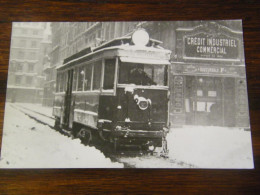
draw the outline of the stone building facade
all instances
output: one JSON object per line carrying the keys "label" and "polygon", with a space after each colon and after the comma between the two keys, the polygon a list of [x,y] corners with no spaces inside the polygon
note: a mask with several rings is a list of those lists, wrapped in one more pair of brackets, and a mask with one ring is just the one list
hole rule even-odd
{"label": "stone building facade", "polygon": [[[44,53],[50,52],[44,48],[46,48],[46,40],[44,44],[42,41],[48,39],[48,35],[46,35],[46,31],[47,23],[25,22],[14,22],[13,24],[12,33],[10,53],[9,68],[7,90],[7,101],[19,102],[42,103],[43,87],[44,77],[42,73],[42,61]],[[48,41],[47,45],[50,44]]]}

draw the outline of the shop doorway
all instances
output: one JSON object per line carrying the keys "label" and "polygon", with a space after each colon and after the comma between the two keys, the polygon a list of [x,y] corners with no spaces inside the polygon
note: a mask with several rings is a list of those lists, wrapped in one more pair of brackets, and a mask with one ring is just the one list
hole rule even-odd
{"label": "shop doorway", "polygon": [[223,102],[224,94],[223,96],[224,89],[223,85],[224,79],[219,77],[191,76],[186,76],[185,100],[186,124],[197,125],[203,125],[211,126],[209,125],[219,126],[223,126],[225,122],[223,112],[224,114],[224,100]]}

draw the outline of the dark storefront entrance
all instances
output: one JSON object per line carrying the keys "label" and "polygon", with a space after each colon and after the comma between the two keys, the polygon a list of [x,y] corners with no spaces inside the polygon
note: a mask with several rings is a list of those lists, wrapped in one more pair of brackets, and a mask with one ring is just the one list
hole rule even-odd
{"label": "dark storefront entrance", "polygon": [[185,89],[185,95],[184,104],[186,116],[186,124],[195,125],[205,125],[228,126],[235,126],[235,100],[234,102],[235,94],[235,79],[233,78],[214,77],[198,76],[186,76]]}

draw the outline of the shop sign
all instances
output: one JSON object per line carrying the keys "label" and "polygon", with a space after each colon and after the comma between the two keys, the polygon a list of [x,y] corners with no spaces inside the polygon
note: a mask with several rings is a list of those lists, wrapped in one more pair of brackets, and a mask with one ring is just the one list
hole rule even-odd
{"label": "shop sign", "polygon": [[187,74],[192,74],[197,75],[195,74],[201,75],[205,75],[203,74],[210,75],[220,75],[239,76],[243,76],[245,73],[245,67],[241,66],[243,67],[227,66],[217,66],[203,65],[181,64],[175,64],[173,70],[174,73]]}
{"label": "shop sign", "polygon": [[188,58],[201,59],[213,59],[234,60],[239,59],[239,40],[235,38],[232,38],[222,34],[220,35],[212,35],[204,33],[194,35],[190,36],[185,36],[184,39],[184,57]]}

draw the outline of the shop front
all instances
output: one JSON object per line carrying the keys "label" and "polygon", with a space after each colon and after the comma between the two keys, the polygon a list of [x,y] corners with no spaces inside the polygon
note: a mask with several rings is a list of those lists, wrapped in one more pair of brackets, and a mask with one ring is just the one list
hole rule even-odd
{"label": "shop front", "polygon": [[171,77],[170,76],[171,90],[171,107],[170,120],[173,125],[195,125],[204,126],[249,127],[249,122],[246,77],[243,52],[242,32],[234,32],[230,29],[224,28],[216,24],[212,24],[216,31],[208,32],[208,28],[202,25],[192,29],[177,29],[177,55],[176,60],[172,62]]}

